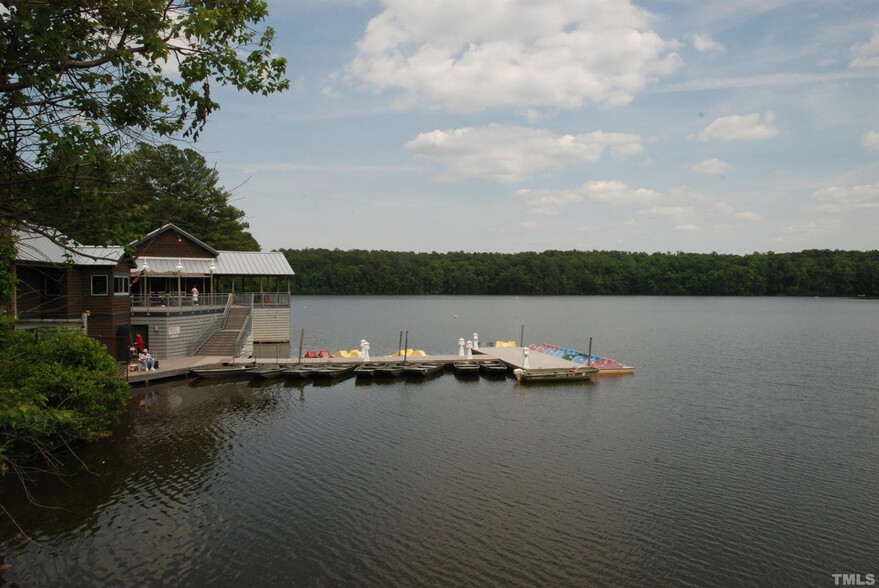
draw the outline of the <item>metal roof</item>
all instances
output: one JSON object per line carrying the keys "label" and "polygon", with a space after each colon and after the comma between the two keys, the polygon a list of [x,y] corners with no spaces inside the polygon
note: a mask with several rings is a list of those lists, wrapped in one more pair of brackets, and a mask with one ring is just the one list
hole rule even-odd
{"label": "metal roof", "polygon": [[208,276],[212,273],[210,267],[213,261],[215,268],[213,276],[291,276],[295,275],[282,252],[259,252],[219,251],[216,259],[206,258],[176,258],[143,256],[136,259],[137,267],[132,271],[139,272],[143,270],[145,264],[149,266],[149,275],[176,275],[178,263],[182,268],[181,276]]}
{"label": "metal roof", "polygon": [[[16,261],[33,263],[64,264],[102,266],[116,266],[125,253],[123,248],[119,246],[83,246],[72,241],[65,247],[60,245],[47,236],[25,229],[15,229],[17,254]],[[55,235],[57,239],[67,239],[64,235],[58,233],[50,232]]]}

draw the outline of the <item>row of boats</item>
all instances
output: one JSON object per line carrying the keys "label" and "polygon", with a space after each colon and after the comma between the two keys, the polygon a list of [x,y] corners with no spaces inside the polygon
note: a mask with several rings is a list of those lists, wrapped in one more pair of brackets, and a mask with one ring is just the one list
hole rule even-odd
{"label": "row of boats", "polygon": [[[190,369],[191,375],[202,378],[210,378],[249,377],[266,379],[283,377],[289,379],[333,379],[353,375],[359,378],[369,379],[406,377],[411,378],[426,378],[437,375],[446,370],[448,364],[440,362],[417,362],[411,363],[392,362],[386,363],[342,364],[317,364],[269,365],[231,365]],[[451,368],[456,374],[464,376],[470,375],[505,376],[510,372],[508,366],[499,360],[490,361],[460,361],[451,363]]]}

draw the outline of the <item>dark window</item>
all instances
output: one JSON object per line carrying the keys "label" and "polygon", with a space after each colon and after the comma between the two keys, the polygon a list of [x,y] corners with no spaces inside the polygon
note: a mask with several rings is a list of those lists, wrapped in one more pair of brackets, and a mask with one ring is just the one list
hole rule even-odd
{"label": "dark window", "polygon": [[63,295],[63,274],[54,272],[44,274],[44,292],[47,297],[59,297]]}
{"label": "dark window", "polygon": [[91,296],[105,296],[109,294],[109,281],[107,275],[91,275]]}

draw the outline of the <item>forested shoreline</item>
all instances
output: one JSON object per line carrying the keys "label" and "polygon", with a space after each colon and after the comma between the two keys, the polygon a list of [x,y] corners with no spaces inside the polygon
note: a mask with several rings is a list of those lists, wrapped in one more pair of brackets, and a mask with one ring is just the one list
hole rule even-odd
{"label": "forested shoreline", "polygon": [[636,253],[612,251],[556,251],[512,253],[428,253],[307,248],[303,249],[281,249],[297,274],[290,287],[294,293],[305,295],[636,295],[799,296],[879,297],[879,251],[806,250],[794,253],[756,253],[745,255],[678,253]]}

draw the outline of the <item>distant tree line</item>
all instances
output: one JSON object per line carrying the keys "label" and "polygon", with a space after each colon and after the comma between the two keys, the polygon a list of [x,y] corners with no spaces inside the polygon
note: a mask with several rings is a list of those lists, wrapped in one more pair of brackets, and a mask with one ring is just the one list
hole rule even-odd
{"label": "distant tree line", "polygon": [[796,253],[756,253],[745,255],[678,253],[635,253],[611,251],[556,251],[513,253],[428,253],[326,249],[281,249],[297,274],[291,286],[294,293],[312,295],[328,294],[343,295],[631,295],[804,296],[879,297],[879,251],[808,250]]}

